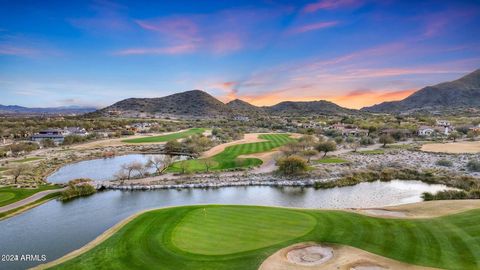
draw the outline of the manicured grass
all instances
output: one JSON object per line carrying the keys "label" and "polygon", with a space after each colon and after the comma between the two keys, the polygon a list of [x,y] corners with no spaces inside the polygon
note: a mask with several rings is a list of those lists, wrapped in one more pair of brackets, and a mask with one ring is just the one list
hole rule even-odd
{"label": "manicured grass", "polygon": [[[268,141],[242,144],[226,147],[224,151],[212,157],[213,165],[209,170],[222,170],[236,168],[249,167],[261,165],[262,161],[256,158],[237,158],[241,155],[245,155],[271,151],[272,150],[294,140],[290,136],[289,134],[263,134],[258,137]],[[195,159],[186,161],[188,165],[188,170],[191,172],[198,172],[207,171],[204,163],[204,159]],[[181,162],[176,162],[167,170],[171,172],[181,172]]]}
{"label": "manicured grass", "polygon": [[22,212],[30,208],[42,203],[60,196],[61,192],[54,192],[56,193],[52,193],[45,196],[40,199],[26,205],[13,209],[12,210],[0,213],[0,220],[13,216]]}
{"label": "manicured grass", "polygon": [[327,157],[320,159],[312,161],[315,163],[324,164],[336,164],[343,163],[347,163],[350,161],[337,157]]}
{"label": "manicured grass", "polygon": [[195,134],[200,134],[206,131],[205,130],[204,128],[193,128],[185,131],[169,134],[168,135],[154,136],[132,139],[123,140],[122,142],[129,143],[147,143],[166,142],[172,140],[182,139]]}
{"label": "manicured grass", "polygon": [[18,163],[22,163],[34,161],[43,159],[44,158],[36,157],[29,157],[31,158],[27,158],[15,160],[14,160],[10,162]]}
{"label": "manicured grass", "polygon": [[446,269],[480,269],[480,209],[432,219],[385,219],[365,216],[341,211],[288,209],[251,206],[229,206],[209,205],[207,206],[188,206],[162,209],[146,212],[127,224],[103,243],[82,255],[55,267],[55,269],[217,269],[240,270],[257,269],[264,260],[279,249],[295,243],[310,241],[348,245],[407,263]]}
{"label": "manicured grass", "polygon": [[385,153],[385,151],[381,149],[377,149],[375,150],[371,150],[357,151],[356,153],[360,154],[369,155],[380,155]]}
{"label": "manicured grass", "polygon": [[38,192],[46,190],[56,189],[60,188],[59,186],[55,185],[42,185],[35,189],[20,188],[12,187],[6,187],[0,188],[0,207],[3,206],[13,203],[26,198]]}

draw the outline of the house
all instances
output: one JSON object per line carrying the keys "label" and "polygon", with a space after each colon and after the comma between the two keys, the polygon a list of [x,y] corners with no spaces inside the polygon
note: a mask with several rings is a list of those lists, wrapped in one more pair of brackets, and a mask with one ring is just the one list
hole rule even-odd
{"label": "house", "polygon": [[35,134],[31,136],[31,140],[35,142],[40,142],[44,140],[49,139],[53,141],[58,144],[63,142],[65,137],[64,130],[60,129],[47,129],[41,131],[37,134]]}
{"label": "house", "polygon": [[470,131],[477,132],[475,133],[480,133],[480,123],[479,125],[470,127],[469,130]]}
{"label": "house", "polygon": [[351,136],[364,136],[368,135],[368,130],[363,129],[359,129],[357,126],[353,125],[347,125],[342,123],[338,123],[328,127],[327,129],[334,130],[339,130],[337,131],[341,132],[342,136],[346,137]]}
{"label": "house", "polygon": [[142,123],[135,123],[130,126],[135,129],[137,131],[141,132],[145,132],[149,130],[154,125],[151,123],[146,122]]}
{"label": "house", "polygon": [[436,126],[450,127],[451,125],[449,121],[447,120],[436,120]]}
{"label": "house", "polygon": [[81,136],[83,137],[88,135],[89,134],[86,130],[86,129],[79,127],[65,127],[63,131],[63,133],[65,136],[74,135]]}
{"label": "house", "polygon": [[441,134],[448,136],[453,129],[449,126],[437,126],[436,128],[435,126],[435,131]]}
{"label": "house", "polygon": [[237,121],[248,122],[250,120],[248,116],[243,116],[237,115],[239,116],[235,116],[234,115],[233,120]]}
{"label": "house", "polygon": [[431,136],[435,131],[432,127],[428,126],[422,126],[417,130],[417,134],[420,136]]}

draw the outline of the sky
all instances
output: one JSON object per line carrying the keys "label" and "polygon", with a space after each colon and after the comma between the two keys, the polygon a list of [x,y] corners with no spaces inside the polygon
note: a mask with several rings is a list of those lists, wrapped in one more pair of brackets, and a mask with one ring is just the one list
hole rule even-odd
{"label": "sky", "polygon": [[140,1],[110,1],[104,0],[82,1],[44,1],[0,0],[0,104],[12,104],[33,107],[68,106],[73,105],[103,107],[129,97],[159,97],[194,89],[202,89],[225,102],[238,98],[256,105],[272,105],[282,101],[328,100],[349,108],[359,108],[386,101],[402,99],[422,87],[456,79],[480,67],[480,0],[433,0],[429,1],[397,0],[316,0],[294,1],[273,0],[241,1]]}

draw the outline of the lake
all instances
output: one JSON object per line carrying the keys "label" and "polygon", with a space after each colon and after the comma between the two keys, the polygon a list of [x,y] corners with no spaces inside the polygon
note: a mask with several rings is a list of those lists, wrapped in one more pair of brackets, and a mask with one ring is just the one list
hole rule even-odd
{"label": "lake", "polygon": [[[130,154],[129,154],[127,155],[116,156],[109,158],[105,158],[82,161],[66,165],[47,177],[47,181],[53,183],[66,183],[71,180],[81,178],[89,178],[96,181],[101,181],[114,180],[116,174],[122,169],[122,165],[134,162],[139,162],[146,165],[150,158],[163,155]],[[150,173],[155,172],[155,168],[149,168],[146,170]],[[187,157],[177,156],[178,161]],[[135,172],[131,175],[134,176]]]}
{"label": "lake", "polygon": [[[431,185],[417,181],[396,181],[382,182],[361,183],[355,186],[327,189],[321,189],[294,187],[230,187],[214,189],[156,190],[148,191],[123,191],[115,190],[100,192],[94,195],[77,199],[66,203],[53,200],[14,217],[0,221],[0,254],[31,254],[46,255],[49,262],[85,245],[106,230],[120,221],[137,212],[146,209],[170,206],[198,204],[235,204],[314,208],[354,208],[377,207],[417,202],[421,201],[422,192],[435,192],[447,188],[443,185]],[[22,262],[10,263],[0,262],[0,269],[22,269],[39,264],[38,262]]]}

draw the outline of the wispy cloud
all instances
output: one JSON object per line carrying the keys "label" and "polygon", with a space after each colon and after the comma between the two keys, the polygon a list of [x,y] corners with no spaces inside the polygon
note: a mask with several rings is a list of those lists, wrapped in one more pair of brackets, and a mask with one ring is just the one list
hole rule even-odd
{"label": "wispy cloud", "polygon": [[[280,7],[276,9],[254,8],[242,8],[222,10],[211,14],[181,14],[165,17],[135,20],[136,25],[146,33],[152,35],[152,39],[156,45],[151,47],[158,48],[173,48],[189,48],[182,53],[190,53],[194,51],[199,51],[214,54],[224,54],[236,52],[247,48],[251,49],[261,47],[265,40],[270,36],[275,35],[274,31],[269,28],[271,24],[277,22],[282,16],[291,12],[291,9]],[[150,50],[144,50],[145,54],[151,54]],[[124,50],[127,51],[132,49],[130,47]],[[137,50],[138,54],[142,51]]]}
{"label": "wispy cloud", "polygon": [[308,4],[302,9],[306,13],[311,13],[315,12],[319,10],[330,10],[342,8],[354,8],[363,5],[363,1],[361,0],[321,0],[313,3]]}
{"label": "wispy cloud", "polygon": [[340,23],[337,21],[327,21],[323,22],[319,22],[308,24],[303,25],[295,27],[294,27],[288,31],[288,33],[293,34],[298,34],[328,28],[338,25]]}
{"label": "wispy cloud", "polygon": [[195,51],[195,46],[190,44],[182,44],[184,45],[179,45],[167,47],[153,48],[133,48],[121,50],[117,51],[112,54],[116,55],[121,55],[125,56],[130,55],[173,55],[189,53]]}

